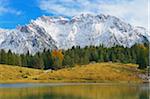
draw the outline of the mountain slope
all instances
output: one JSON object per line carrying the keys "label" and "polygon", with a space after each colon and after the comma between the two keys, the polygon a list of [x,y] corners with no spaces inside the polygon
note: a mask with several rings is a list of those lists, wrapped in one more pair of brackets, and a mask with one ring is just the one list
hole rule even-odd
{"label": "mountain slope", "polygon": [[43,28],[36,27],[36,29],[32,28],[29,27],[31,26],[26,26],[22,27],[18,28],[20,29],[12,30],[4,30],[0,32],[0,49],[5,49],[6,51],[11,50],[13,52],[21,54],[22,53],[27,53],[29,50],[29,52],[34,54],[35,53],[39,51],[43,51],[45,49],[43,48],[50,49],[54,49],[56,48],[55,43],[51,37],[50,35],[46,34],[46,33]]}
{"label": "mountain slope", "polygon": [[92,45],[96,46],[103,45],[106,47],[112,47],[118,45],[126,47],[130,47],[137,43],[140,44],[140,43],[144,43],[150,41],[150,34],[145,28],[141,27],[136,27],[132,26],[129,24],[124,22],[118,18],[117,18],[113,16],[100,14],[101,15],[82,14],[81,15],[75,16],[71,19],[63,17],[55,17],[43,16],[31,21],[30,24],[24,26],[20,26],[13,30],[0,30],[0,49],[4,49],[7,50],[9,49],[16,53],[27,53],[28,49],[30,51],[29,52],[34,54],[35,53],[39,51],[42,51],[44,48],[49,49],[67,49],[72,47],[73,46],[78,46],[83,47],[87,46]]}

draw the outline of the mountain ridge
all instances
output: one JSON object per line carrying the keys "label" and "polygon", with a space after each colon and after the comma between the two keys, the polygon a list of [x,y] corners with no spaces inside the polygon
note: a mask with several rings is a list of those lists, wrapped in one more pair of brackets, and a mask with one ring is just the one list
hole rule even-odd
{"label": "mountain ridge", "polygon": [[30,23],[24,26],[19,26],[14,29],[9,30],[7,29],[0,29],[0,49],[3,49],[7,51],[10,50],[15,53],[20,53],[18,54],[27,53],[28,51],[32,54],[34,54],[37,52],[42,51],[45,49],[68,49],[74,46],[78,46],[83,47],[92,45],[95,46],[103,45],[105,47],[112,47],[117,45],[127,47],[131,47],[135,44],[141,44],[146,42],[150,42],[150,33],[146,29],[142,27],[132,26],[129,24],[114,16],[107,15],[101,14],[97,15],[87,14],[80,14],[82,15],[75,16],[70,19],[71,18],[61,17],[63,16],[57,17],[43,16],[31,21]]}

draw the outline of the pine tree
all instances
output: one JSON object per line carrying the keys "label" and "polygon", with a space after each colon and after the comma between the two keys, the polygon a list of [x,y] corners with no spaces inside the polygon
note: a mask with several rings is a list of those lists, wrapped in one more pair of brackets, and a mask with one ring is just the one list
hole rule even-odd
{"label": "pine tree", "polygon": [[138,52],[138,56],[137,63],[139,64],[139,68],[142,69],[146,68],[148,64],[148,58],[147,60],[148,56],[148,52],[147,54],[146,49],[143,45],[140,45],[139,48]]}
{"label": "pine tree", "polygon": [[27,56],[22,54],[23,55],[20,55],[21,62],[21,66],[26,67],[28,67],[27,60]]}
{"label": "pine tree", "polygon": [[40,53],[36,53],[33,57],[33,68],[42,69],[44,69],[44,63]]}
{"label": "pine tree", "polygon": [[1,64],[7,64],[7,54],[2,48],[1,53]]}
{"label": "pine tree", "polygon": [[7,54],[7,62],[5,62],[9,65],[14,65],[15,61],[14,63],[15,59],[15,58],[10,49]]}

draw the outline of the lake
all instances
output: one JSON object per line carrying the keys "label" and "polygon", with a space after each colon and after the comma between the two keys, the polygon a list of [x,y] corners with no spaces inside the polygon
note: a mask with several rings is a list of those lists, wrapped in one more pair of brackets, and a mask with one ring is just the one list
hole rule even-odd
{"label": "lake", "polygon": [[103,83],[99,84],[89,83],[51,83],[52,84],[44,83],[39,84],[29,83],[24,83],[20,84],[0,84],[0,99],[149,99],[150,95],[150,85],[146,84],[113,84]]}

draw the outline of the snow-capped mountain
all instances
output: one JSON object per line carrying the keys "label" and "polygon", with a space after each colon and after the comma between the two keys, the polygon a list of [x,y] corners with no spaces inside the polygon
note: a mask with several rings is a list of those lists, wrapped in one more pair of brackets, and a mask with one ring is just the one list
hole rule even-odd
{"label": "snow-capped mountain", "polygon": [[0,29],[0,49],[10,50],[16,53],[25,53],[28,51],[33,54],[39,51],[42,51],[44,48],[49,49],[67,49],[72,47],[73,46],[78,46],[83,47],[87,46],[92,45],[96,46],[103,45],[106,47],[112,47],[116,45],[120,45],[126,47],[130,47],[137,43],[140,44],[138,43],[150,42],[150,32],[148,32],[145,28],[141,27],[132,26],[116,17],[113,16],[100,14],[101,15],[84,14],[80,14],[82,15],[75,16],[70,19],[71,18],[59,17],[55,17],[43,16],[31,21],[30,24],[23,26],[19,26],[15,29],[9,30],[4,29]]}

